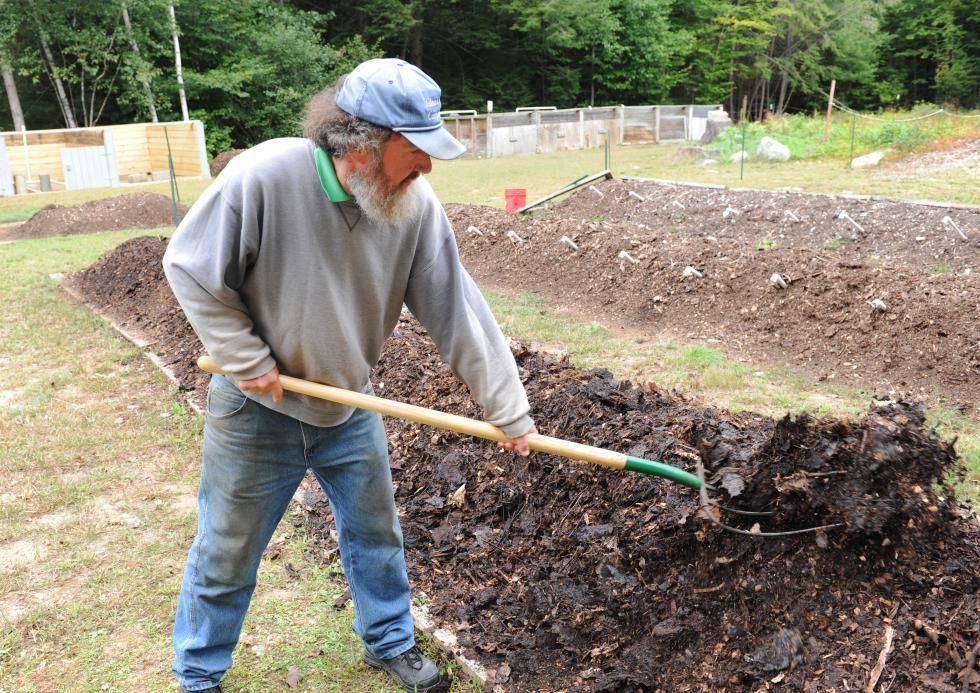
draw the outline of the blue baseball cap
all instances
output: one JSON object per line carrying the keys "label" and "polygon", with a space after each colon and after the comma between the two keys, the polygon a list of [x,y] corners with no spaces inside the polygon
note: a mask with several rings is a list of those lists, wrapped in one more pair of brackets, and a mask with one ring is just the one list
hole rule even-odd
{"label": "blue baseball cap", "polygon": [[336,93],[335,102],[340,109],[369,123],[398,132],[425,153],[436,159],[453,159],[464,153],[467,148],[444,128],[440,115],[441,105],[441,89],[432,79],[418,68],[400,59],[372,59],[359,64],[346,78]]}

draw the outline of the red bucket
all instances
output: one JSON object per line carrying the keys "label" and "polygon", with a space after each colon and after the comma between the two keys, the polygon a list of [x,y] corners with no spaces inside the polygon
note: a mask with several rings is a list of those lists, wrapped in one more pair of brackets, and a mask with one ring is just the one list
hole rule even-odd
{"label": "red bucket", "polygon": [[519,209],[526,205],[526,189],[521,188],[519,189],[505,189],[505,198],[506,212],[513,213]]}

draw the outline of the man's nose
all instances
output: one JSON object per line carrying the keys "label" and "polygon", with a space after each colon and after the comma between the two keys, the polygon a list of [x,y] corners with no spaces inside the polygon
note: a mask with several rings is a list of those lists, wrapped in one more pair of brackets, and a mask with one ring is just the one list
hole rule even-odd
{"label": "man's nose", "polygon": [[420,152],[415,164],[415,170],[424,175],[426,175],[430,173],[432,169],[431,157],[423,152]]}

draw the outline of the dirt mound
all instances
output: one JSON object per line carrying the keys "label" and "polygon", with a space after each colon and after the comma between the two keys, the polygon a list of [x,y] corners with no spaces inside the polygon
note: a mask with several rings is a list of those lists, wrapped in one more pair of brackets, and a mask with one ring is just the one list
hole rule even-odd
{"label": "dirt mound", "polygon": [[907,155],[878,174],[883,177],[893,177],[897,174],[902,177],[908,177],[935,174],[954,169],[961,169],[965,171],[973,171],[975,176],[980,167],[980,137],[953,143],[941,150],[920,154]]}
{"label": "dirt mound", "polygon": [[[861,422],[772,419],[701,408],[679,397],[617,381],[604,370],[581,371],[560,358],[518,347],[515,353],[541,432],[692,468],[702,458],[713,497],[728,505],[775,512],[771,517],[741,517],[725,511],[721,519],[742,529],[787,530],[841,523],[818,533],[766,538],[733,534],[700,517],[699,499],[692,491],[654,477],[603,470],[544,455],[523,459],[497,453],[489,444],[395,420],[387,420],[393,470],[413,583],[428,595],[430,612],[457,634],[466,653],[488,664],[492,678],[511,690],[670,690],[763,689],[776,682],[807,691],[863,687],[879,656],[886,631],[895,635],[880,684],[893,690],[962,688],[980,683],[976,663],[980,608],[977,598],[980,533],[976,518],[937,494],[931,482],[953,463],[952,449],[923,430],[921,412],[909,403],[881,403]],[[189,328],[179,329],[179,310],[160,273],[163,239],[137,239],[121,246],[72,280],[74,287],[143,335],[171,361],[191,358],[200,347]],[[472,417],[479,413],[416,322],[404,320],[389,343],[373,378],[378,394]],[[314,543],[333,553],[328,505],[314,495],[306,500]],[[204,378],[190,368],[183,372],[200,397]]]}
{"label": "dirt mound", "polygon": [[[531,291],[608,325],[714,343],[732,356],[802,368],[820,379],[860,386],[888,397],[937,398],[968,411],[980,400],[980,210],[943,208],[878,200],[673,186],[636,182],[610,181],[579,192],[543,216],[517,217],[492,208],[450,205],[447,210],[459,234],[462,260],[481,283],[511,291]],[[787,283],[784,290],[771,283],[775,273]],[[559,242],[565,235],[579,250]],[[524,242],[507,237],[513,230]],[[474,225],[481,233],[463,231]]]}
{"label": "dirt mound", "polygon": [[210,165],[210,173],[212,178],[216,177],[227,165],[229,161],[239,154],[246,150],[242,149],[234,149],[219,153],[213,158]]}
{"label": "dirt mound", "polygon": [[[116,230],[165,227],[174,225],[172,199],[158,193],[138,192],[89,202],[75,206],[48,205],[37,212],[26,222],[8,230],[0,240],[18,240]],[[178,219],[187,211],[185,207],[178,205]]]}

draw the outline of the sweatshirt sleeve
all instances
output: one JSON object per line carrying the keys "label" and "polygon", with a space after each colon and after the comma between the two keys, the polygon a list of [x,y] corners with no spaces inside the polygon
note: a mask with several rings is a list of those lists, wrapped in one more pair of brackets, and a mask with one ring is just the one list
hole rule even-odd
{"label": "sweatshirt sleeve", "polygon": [[226,185],[221,181],[214,184],[192,207],[171,238],[163,259],[164,272],[176,298],[206,350],[224,370],[238,380],[257,377],[271,370],[276,364],[269,347],[257,333],[247,307],[239,291],[244,281],[246,273],[258,250],[261,231],[257,213],[242,214],[225,196]]}
{"label": "sweatshirt sleeve", "polygon": [[483,408],[485,420],[498,427],[511,439],[529,432],[533,425],[526,393],[520,380],[515,360],[484,298],[460,262],[457,245],[449,222],[440,205],[438,209],[424,216],[423,223],[435,224],[437,233],[430,235],[434,242],[430,252],[421,253],[421,266],[413,267],[406,296],[406,305],[426,328],[434,340],[440,353],[456,375],[468,386],[476,402]]}

